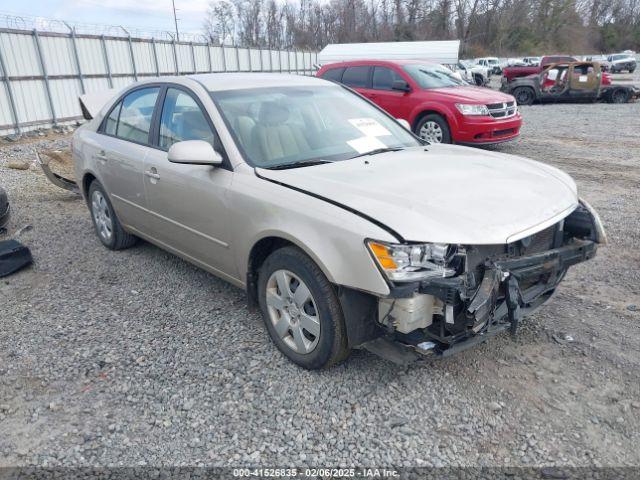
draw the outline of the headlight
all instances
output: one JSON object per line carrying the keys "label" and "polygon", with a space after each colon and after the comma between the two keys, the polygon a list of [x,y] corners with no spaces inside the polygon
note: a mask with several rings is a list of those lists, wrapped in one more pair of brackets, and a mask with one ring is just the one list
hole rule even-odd
{"label": "headlight", "polygon": [[489,111],[486,105],[459,104],[456,104],[456,108],[460,111],[461,114],[466,115],[487,116],[489,115]]}
{"label": "headlight", "polygon": [[446,262],[451,254],[451,246],[444,244],[393,244],[369,240],[366,245],[379,266],[390,280],[396,282],[416,281],[432,277],[446,277],[455,275],[455,270],[446,267]]}

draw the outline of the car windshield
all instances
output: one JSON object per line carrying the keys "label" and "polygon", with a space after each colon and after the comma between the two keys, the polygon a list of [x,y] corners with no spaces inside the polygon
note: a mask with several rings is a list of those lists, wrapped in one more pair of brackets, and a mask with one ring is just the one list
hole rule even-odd
{"label": "car windshield", "polygon": [[287,87],[242,89],[210,92],[212,97],[248,163],[252,166],[266,168],[282,168],[349,159],[363,154],[422,145],[420,141],[390,117],[355,94],[340,86],[334,85],[323,85],[315,87]]}
{"label": "car windshield", "polygon": [[418,64],[408,64],[403,67],[404,69],[422,89],[429,89],[460,86],[467,85],[466,83],[455,76],[452,71],[440,65]]}

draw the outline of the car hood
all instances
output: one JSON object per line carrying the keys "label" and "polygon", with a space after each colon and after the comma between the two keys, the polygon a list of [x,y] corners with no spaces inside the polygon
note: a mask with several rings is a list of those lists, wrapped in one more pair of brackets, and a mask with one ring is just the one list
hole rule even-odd
{"label": "car hood", "polygon": [[458,244],[499,244],[512,242],[533,234],[559,221],[576,208],[578,201],[576,186],[569,176],[556,168],[534,161],[514,156],[464,147],[443,145],[432,145],[325,164],[282,170],[255,169],[259,176],[325,199],[371,218],[394,231],[401,240]]}
{"label": "car hood", "polygon": [[437,93],[446,94],[447,97],[457,102],[466,102],[474,104],[478,104],[497,103],[513,101],[514,97],[510,95],[495,91],[487,88],[471,86],[460,86],[456,87],[441,88],[425,90],[430,94]]}

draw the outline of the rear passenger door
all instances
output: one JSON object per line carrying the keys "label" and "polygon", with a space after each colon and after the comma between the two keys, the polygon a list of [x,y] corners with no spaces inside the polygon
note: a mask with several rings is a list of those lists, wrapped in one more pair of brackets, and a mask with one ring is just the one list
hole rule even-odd
{"label": "rear passenger door", "polygon": [[203,140],[208,142],[224,156],[220,141],[211,121],[201,102],[193,92],[181,86],[169,86],[162,94],[162,102],[158,110],[158,125],[154,135],[155,148],[145,157],[144,183],[151,224],[151,234],[156,241],[171,250],[222,275],[228,275],[236,279],[237,271],[229,249],[231,239],[228,222],[227,193],[233,174],[227,162],[219,167],[200,165],[174,164],[168,161],[168,150],[176,142],[187,140]]}
{"label": "rear passenger door", "polygon": [[393,69],[382,66],[373,66],[371,98],[382,108],[395,118],[402,118],[409,121],[411,108],[410,101],[410,92],[395,90],[392,88],[394,80],[402,80],[408,83],[406,79]]}
{"label": "rear passenger door", "polygon": [[160,86],[149,86],[135,89],[126,94],[111,110],[98,131],[100,137],[99,146],[94,155],[95,164],[98,171],[99,179],[105,188],[121,223],[141,230],[145,229],[145,214],[146,202],[143,181],[144,160],[147,154],[151,150],[149,137],[154,109],[158,99],[160,90]]}

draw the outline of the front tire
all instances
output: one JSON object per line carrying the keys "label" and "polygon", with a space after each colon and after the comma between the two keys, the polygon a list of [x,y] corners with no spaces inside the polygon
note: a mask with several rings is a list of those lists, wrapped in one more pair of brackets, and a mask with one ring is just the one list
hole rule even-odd
{"label": "front tire", "polygon": [[275,251],[266,259],[259,272],[258,283],[258,300],[269,335],[280,351],[292,361],[303,368],[311,370],[326,368],[341,362],[349,356],[349,351],[343,314],[334,288],[320,269],[308,256],[296,247],[285,247]]}
{"label": "front tire", "polygon": [[89,207],[94,226],[99,239],[104,246],[112,250],[119,250],[131,247],[136,243],[137,238],[124,230],[117,217],[108,196],[100,183],[95,179],[89,187],[88,196]]}
{"label": "front tire", "polygon": [[449,127],[446,120],[440,114],[429,114],[421,118],[415,129],[415,134],[432,144],[440,143],[451,144],[451,136]]}

